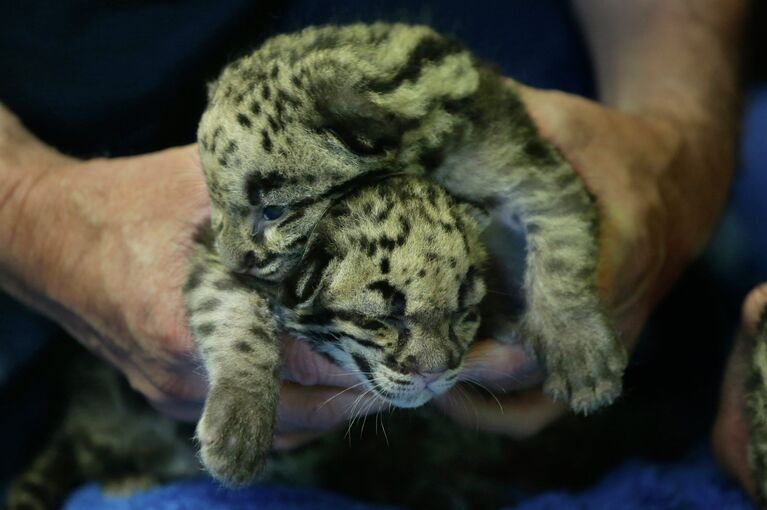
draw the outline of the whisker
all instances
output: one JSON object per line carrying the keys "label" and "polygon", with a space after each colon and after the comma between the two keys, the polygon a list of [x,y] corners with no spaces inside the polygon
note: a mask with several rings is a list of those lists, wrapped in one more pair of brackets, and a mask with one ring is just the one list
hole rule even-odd
{"label": "whisker", "polygon": [[337,374],[331,374],[331,376],[340,376],[359,375],[372,375],[373,373],[374,372],[358,371],[353,371],[351,372],[345,372]]}
{"label": "whisker", "polygon": [[369,388],[368,390],[358,396],[355,400],[350,407],[351,407],[350,419],[345,436],[343,437],[348,437],[351,446],[351,430],[356,419],[357,415],[357,407],[362,400],[371,390]]}
{"label": "whisker", "polygon": [[327,404],[339,396],[353,389],[365,384],[367,381],[362,381],[358,383],[344,389],[335,394],[322,403],[317,409],[319,410],[323,408]]}
{"label": "whisker", "polygon": [[[388,435],[385,429],[384,418],[385,417],[381,416],[381,426],[383,434],[384,435],[387,447],[391,446],[390,445],[388,437]],[[379,413],[380,415],[380,410]]]}
{"label": "whisker", "polygon": [[361,410],[361,415],[363,415],[362,423],[359,435],[359,438],[362,439],[368,415],[367,410],[369,410],[372,405],[375,401],[376,400],[370,400],[372,401],[368,404],[366,408]]}
{"label": "whisker", "polygon": [[504,410],[502,404],[496,395],[490,390],[485,386],[477,381],[471,378],[466,378],[465,381],[469,383],[477,386],[489,394],[494,399],[498,406],[501,414],[504,414]]}
{"label": "whisker", "polygon": [[[465,390],[462,386],[456,386],[463,398],[465,403],[464,408],[468,410],[468,406],[465,404],[471,404],[472,402],[468,396]],[[472,406],[471,411],[472,409],[475,419],[475,429],[479,431],[479,421],[477,412],[476,407]]]}

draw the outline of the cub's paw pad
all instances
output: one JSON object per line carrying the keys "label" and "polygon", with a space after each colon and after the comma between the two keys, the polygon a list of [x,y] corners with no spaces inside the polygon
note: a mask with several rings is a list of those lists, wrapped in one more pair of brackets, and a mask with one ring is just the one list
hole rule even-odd
{"label": "cub's paw pad", "polygon": [[572,410],[579,413],[587,414],[614,401],[621,394],[622,384],[622,377],[627,361],[625,348],[616,337],[605,318],[598,311],[569,321],[539,321],[539,327],[531,328],[529,321],[525,330],[525,337],[532,345],[547,372],[544,388],[545,393],[556,400],[569,403]]}
{"label": "cub's paw pad", "polygon": [[620,395],[622,388],[622,377],[625,364],[625,352],[617,343],[615,349],[600,349],[572,346],[572,349],[562,348],[547,351],[545,364],[548,372],[544,390],[548,395],[557,400],[568,402],[572,410],[579,413],[586,414],[611,403]]}
{"label": "cub's paw pad", "polygon": [[200,444],[200,451],[203,463],[212,476],[224,484],[230,486],[241,486],[253,482],[263,469],[266,457],[270,449],[273,435],[275,400],[274,396],[248,392],[229,386],[215,384],[209,393],[202,416],[197,426],[197,438]]}

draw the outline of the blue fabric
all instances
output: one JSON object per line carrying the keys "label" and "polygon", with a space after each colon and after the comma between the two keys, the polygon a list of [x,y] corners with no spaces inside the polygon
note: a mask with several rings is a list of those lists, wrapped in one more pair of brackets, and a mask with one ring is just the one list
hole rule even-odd
{"label": "blue fabric", "polygon": [[257,486],[242,490],[226,490],[209,480],[201,480],[180,483],[158,488],[126,498],[105,498],[98,487],[94,485],[87,486],[72,496],[62,510],[239,510],[321,510],[325,509],[364,510],[383,510],[389,507],[375,505],[358,502],[323,491],[299,488],[271,486]]}
{"label": "blue fabric", "polygon": [[[530,496],[513,507],[518,510],[566,510],[570,509],[655,510],[709,509],[714,510],[749,510],[755,508],[740,489],[731,482],[724,479],[714,464],[710,451],[702,447],[680,462],[665,464],[630,461],[617,468],[589,489],[579,493],[551,492]],[[63,510],[258,510],[296,510],[301,509],[324,510],[377,510],[385,507],[340,498],[323,491],[298,488],[259,486],[238,491],[222,489],[208,479],[171,485],[151,490],[129,498],[105,498],[95,485],[86,486],[70,498]]]}
{"label": "blue fabric", "polygon": [[553,492],[532,497],[514,508],[518,510],[552,510],[557,509],[666,510],[696,509],[700,510],[749,509],[755,508],[742,491],[731,482],[723,478],[708,449],[701,449],[680,462],[668,464],[657,464],[635,461],[628,462],[616,469],[602,480],[586,491],[576,494]]}

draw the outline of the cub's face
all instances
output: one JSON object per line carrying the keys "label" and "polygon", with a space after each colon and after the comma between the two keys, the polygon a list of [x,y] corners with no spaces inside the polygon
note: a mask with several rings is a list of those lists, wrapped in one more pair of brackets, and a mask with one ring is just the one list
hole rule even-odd
{"label": "cub's face", "polygon": [[317,227],[306,254],[295,272],[284,284],[285,324],[288,330],[305,339],[347,371],[357,373],[366,386],[379,397],[399,407],[416,407],[451,388],[458,379],[464,354],[475,337],[480,319],[477,308],[485,293],[481,272],[485,255],[478,241],[477,223],[468,207],[457,203],[437,184],[411,177],[389,179],[361,190],[333,206]]}

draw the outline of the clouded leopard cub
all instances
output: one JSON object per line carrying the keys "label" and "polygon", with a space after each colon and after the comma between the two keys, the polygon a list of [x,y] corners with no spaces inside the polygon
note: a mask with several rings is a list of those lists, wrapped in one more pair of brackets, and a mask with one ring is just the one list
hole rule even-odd
{"label": "clouded leopard cub", "polygon": [[[213,384],[199,429],[204,453],[213,443],[230,444],[224,425],[236,432],[241,421],[273,412],[274,399],[254,399],[251,391],[276,392],[277,349],[271,333],[278,320],[328,353],[342,366],[363,372],[388,371],[412,385],[417,374],[439,372],[456,365],[429,355],[430,346],[455,342],[451,328],[424,330],[416,322],[447,323],[444,306],[456,297],[433,282],[421,289],[423,265],[441,259],[437,267],[467,266],[454,275],[469,286],[478,267],[446,252],[450,249],[430,240],[435,234],[465,234],[454,207],[447,210],[423,233],[421,223],[405,214],[393,220],[389,208],[372,200],[354,219],[370,224],[364,235],[348,238],[344,245],[354,255],[355,264],[326,268],[327,253],[313,251],[310,242],[334,201],[366,182],[403,174],[422,176],[444,187],[463,204],[474,204],[502,221],[517,220],[525,229],[528,246],[524,283],[525,311],[512,336],[499,331],[501,339],[519,340],[532,349],[547,371],[546,392],[584,413],[611,402],[619,394],[626,355],[604,313],[596,291],[597,211],[578,176],[553,147],[540,139],[512,83],[481,64],[460,45],[425,27],[396,24],[315,27],[268,40],[260,49],[228,66],[210,89],[209,104],[197,132],[212,203],[212,222],[217,253],[206,255],[210,265],[224,263],[190,298],[193,324],[203,351],[217,345],[219,354],[205,357]],[[246,299],[243,290],[210,298],[208,289],[236,290],[226,270],[267,282],[291,281],[301,303],[325,279],[321,292],[354,307],[323,308],[322,313],[295,312],[288,306],[276,320],[259,297]],[[412,363],[403,358],[392,364],[392,349],[424,351]],[[227,315],[204,321],[204,312],[222,301],[227,302]],[[296,265],[325,268],[296,281]],[[393,260],[401,260],[407,276],[391,273]],[[422,404],[427,395],[399,402],[399,406]],[[381,398],[391,398],[387,389],[370,382]],[[356,338],[356,352],[337,347]],[[423,198],[428,204],[439,187],[429,187]],[[209,468],[220,473],[215,461],[205,457]],[[238,383],[226,380],[238,373]]]}

